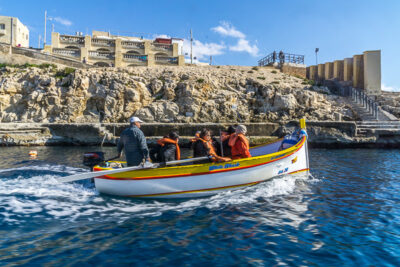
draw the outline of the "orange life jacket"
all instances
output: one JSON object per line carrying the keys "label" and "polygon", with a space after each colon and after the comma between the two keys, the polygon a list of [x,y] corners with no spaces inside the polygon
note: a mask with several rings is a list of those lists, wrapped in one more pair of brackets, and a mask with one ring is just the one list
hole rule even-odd
{"label": "orange life jacket", "polygon": [[192,144],[193,143],[197,141],[200,137],[200,134],[198,133],[196,133],[194,138],[191,139]]}
{"label": "orange life jacket", "polygon": [[251,157],[251,155],[249,151],[249,143],[246,137],[242,134],[232,134],[229,139],[229,143],[228,143],[231,148],[232,159],[245,158]]}
{"label": "orange life jacket", "polygon": [[176,148],[176,160],[180,160],[180,148],[177,141],[174,140],[169,138],[163,138],[157,141],[157,143],[162,147],[166,144],[175,144]]}

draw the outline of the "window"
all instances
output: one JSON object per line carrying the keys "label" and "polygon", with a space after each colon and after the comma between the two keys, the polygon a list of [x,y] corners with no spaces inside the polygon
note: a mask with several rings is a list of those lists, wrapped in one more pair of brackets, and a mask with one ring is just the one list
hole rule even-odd
{"label": "window", "polygon": [[0,29],[3,30],[5,29],[5,24],[0,24]]}

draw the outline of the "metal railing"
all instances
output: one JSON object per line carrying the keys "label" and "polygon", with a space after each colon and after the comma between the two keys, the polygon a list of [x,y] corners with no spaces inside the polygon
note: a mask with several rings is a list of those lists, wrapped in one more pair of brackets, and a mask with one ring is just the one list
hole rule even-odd
{"label": "metal railing", "polygon": [[59,39],[61,43],[73,44],[84,45],[85,41],[85,37],[79,36],[78,36],[60,35],[60,39]]}
{"label": "metal railing", "polygon": [[300,55],[287,53],[279,53],[273,52],[258,61],[258,65],[261,66],[265,66],[270,65],[274,63],[281,63],[279,64],[287,63],[304,64],[304,55]]}
{"label": "metal railing", "polygon": [[127,41],[122,41],[121,44],[123,48],[127,48],[130,49],[128,48],[144,49],[144,44],[143,42]]}
{"label": "metal railing", "polygon": [[70,57],[80,57],[80,50],[76,49],[69,49],[57,48],[53,48],[52,51],[53,54],[55,54]]}
{"label": "metal railing", "polygon": [[173,49],[173,45],[167,44],[163,44],[153,43],[152,46],[154,50],[163,51],[171,51]]}
{"label": "metal railing", "polygon": [[114,60],[115,56],[113,52],[93,51],[89,51],[89,57],[94,58],[103,59]]}
{"label": "metal railing", "polygon": [[91,44],[94,46],[102,46],[111,47],[115,46],[115,40],[109,39],[93,38],[91,40]]}
{"label": "metal railing", "polygon": [[347,96],[351,97],[353,101],[357,103],[357,104],[361,104],[371,115],[375,117],[376,120],[379,120],[379,112],[381,108],[378,103],[374,100],[372,99],[362,91],[351,87],[346,93],[342,89],[341,94],[342,92],[344,96],[347,93]]}
{"label": "metal railing", "polygon": [[159,56],[155,56],[155,62],[161,64],[178,64],[178,57],[173,57]]}

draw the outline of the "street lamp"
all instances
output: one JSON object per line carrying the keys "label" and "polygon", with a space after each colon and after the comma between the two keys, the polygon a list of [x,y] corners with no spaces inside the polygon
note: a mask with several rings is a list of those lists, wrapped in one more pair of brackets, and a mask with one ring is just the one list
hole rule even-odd
{"label": "street lamp", "polygon": [[318,59],[317,55],[319,51],[319,48],[315,48],[316,60],[316,65],[318,65]]}

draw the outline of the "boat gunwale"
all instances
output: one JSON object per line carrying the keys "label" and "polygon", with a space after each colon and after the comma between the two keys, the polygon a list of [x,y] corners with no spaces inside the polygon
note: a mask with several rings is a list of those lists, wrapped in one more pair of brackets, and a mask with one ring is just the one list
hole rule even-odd
{"label": "boat gunwale", "polygon": [[[114,177],[107,175],[96,177],[96,179],[119,180],[142,180],[157,179],[180,178],[190,176],[197,176],[217,173],[234,171],[239,170],[245,169],[267,164],[286,158],[300,150],[304,144],[307,138],[306,136],[303,136],[301,140],[295,145],[284,150],[268,154],[247,158],[243,158],[230,161],[226,162],[212,162],[203,164],[199,164],[179,166],[166,167],[160,168],[156,168],[158,171],[167,170],[173,171],[175,169],[180,169],[202,167],[212,166],[218,164],[222,164],[226,163],[233,164],[254,160],[266,158],[271,158],[271,160],[252,165],[225,169],[221,169],[213,170],[205,172],[191,173],[178,174],[162,175],[154,176],[132,177]],[[94,171],[106,170],[110,170],[114,168],[106,168],[95,166]],[[122,172],[124,173],[131,173],[133,174],[136,170],[132,171]],[[282,140],[277,141],[269,144],[268,145],[276,143]],[[154,169],[149,169],[147,170],[151,171]]]}

